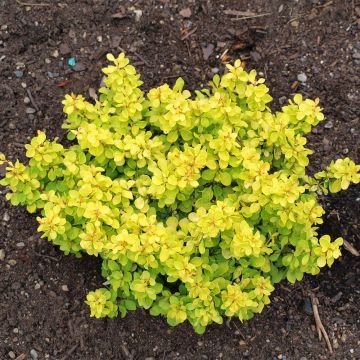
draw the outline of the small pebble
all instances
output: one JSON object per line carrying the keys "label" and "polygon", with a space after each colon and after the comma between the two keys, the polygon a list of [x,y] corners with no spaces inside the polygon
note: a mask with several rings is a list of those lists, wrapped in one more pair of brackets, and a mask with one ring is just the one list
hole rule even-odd
{"label": "small pebble", "polygon": [[285,96],[283,96],[278,99],[280,100],[278,100],[280,105],[282,105],[286,103],[287,99],[287,97]]}
{"label": "small pebble", "polygon": [[62,291],[67,292],[69,291],[69,289],[67,285],[62,285],[61,287]]}
{"label": "small pebble", "polygon": [[37,290],[41,288],[41,285],[38,283],[36,283],[34,288],[36,289],[34,290]]}
{"label": "small pebble", "polygon": [[1,29],[2,31],[7,30],[8,26],[9,25],[3,24],[5,25],[1,25]]}
{"label": "small pebble", "polygon": [[18,332],[19,334],[19,329],[18,328],[14,328],[13,331],[13,333],[17,334]]}
{"label": "small pebble", "polygon": [[310,298],[305,298],[303,304],[302,308],[305,313],[309,315],[313,315],[313,311],[311,302]]}
{"label": "small pebble", "polygon": [[31,103],[30,102],[30,98],[29,97],[25,97],[24,99],[24,103],[27,104]]}
{"label": "small pebble", "polygon": [[300,75],[299,73],[297,77],[298,81],[300,81],[301,83],[305,83],[307,81],[307,77],[305,73],[300,73]]}
{"label": "small pebble", "polygon": [[191,17],[192,13],[191,9],[189,8],[185,8],[181,10],[180,11],[179,13],[182,17],[187,18]]}
{"label": "small pebble", "polygon": [[48,71],[47,74],[49,78],[55,78],[59,77],[59,73],[58,72],[54,72]]}
{"label": "small pebble", "polygon": [[31,358],[34,360],[38,360],[38,354],[36,350],[35,349],[31,349],[30,354]]}
{"label": "small pebble", "polygon": [[16,260],[12,259],[11,259],[8,261],[9,265],[14,266],[17,264]]}
{"label": "small pebble", "polygon": [[86,69],[85,65],[81,63],[76,63],[75,66],[74,65],[72,69],[77,72],[85,71]]}
{"label": "small pebble", "polygon": [[51,62],[52,61],[48,58],[46,58],[45,61],[46,64],[50,64]]}
{"label": "small pebble", "polygon": [[136,10],[133,10],[135,14],[135,21],[138,22],[139,22],[141,18],[143,13],[142,14],[142,10],[138,9],[134,9]]}
{"label": "small pebble", "polygon": [[3,216],[3,221],[8,222],[10,219],[10,217],[8,213],[6,211]]}
{"label": "small pebble", "polygon": [[333,345],[334,349],[338,349],[339,348],[339,344],[337,340],[338,339],[334,339],[333,341]]}
{"label": "small pebble", "polygon": [[10,351],[8,354],[11,359],[15,359],[16,355],[13,351]]}
{"label": "small pebble", "polygon": [[24,242],[20,242],[15,245],[19,248],[23,248],[25,245],[25,243]]}
{"label": "small pebble", "polygon": [[330,120],[323,126],[328,129],[334,128],[333,127],[333,122],[334,121]]}
{"label": "small pebble", "polygon": [[353,58],[354,59],[358,59],[359,61],[360,57],[360,52],[355,52],[355,54],[354,52],[352,56]]}
{"label": "small pebble", "polygon": [[96,36],[98,37],[96,38],[98,42],[102,42],[103,39],[101,35],[98,35],[100,36]]}
{"label": "small pebble", "polygon": [[3,261],[5,258],[5,253],[4,249],[0,249],[0,261]]}
{"label": "small pebble", "polygon": [[24,89],[25,88],[27,87],[27,84],[24,82],[22,82],[21,85]]}
{"label": "small pebble", "polygon": [[56,48],[52,53],[52,55],[51,53],[52,57],[57,58],[59,56],[59,52]]}
{"label": "small pebble", "polygon": [[354,349],[351,349],[349,350],[352,355],[354,353]]}
{"label": "small pebble", "polygon": [[36,111],[34,108],[28,107],[27,107],[25,111],[27,114],[34,114]]}
{"label": "small pebble", "polygon": [[14,71],[15,76],[18,78],[22,78],[24,74],[25,73],[21,70],[18,70]]}

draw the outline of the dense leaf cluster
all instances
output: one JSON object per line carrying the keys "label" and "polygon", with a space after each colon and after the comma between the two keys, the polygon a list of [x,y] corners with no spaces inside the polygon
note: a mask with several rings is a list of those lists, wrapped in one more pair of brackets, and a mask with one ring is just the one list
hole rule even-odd
{"label": "dense leaf cluster", "polygon": [[307,133],[324,118],[317,100],[313,101],[297,95],[279,112],[273,113],[267,105],[272,99],[262,79],[257,79],[255,71],[246,72],[239,61],[227,66],[227,73],[221,77],[215,76],[209,88],[191,93],[183,88],[183,80],[179,78],[173,88],[166,84],[144,93],[140,88],[142,83],[135,69],[122,53],[118,58],[107,55],[112,64],[103,70],[106,75],[105,84],[99,91],[99,100],[92,104],[80,95],[67,95],[63,102],[69,139],[75,143],[67,149],[56,140],[49,141],[41,130],[26,147],[29,164],[13,163],[1,156],[0,163],[7,163],[7,173],[1,184],[10,188],[7,198],[15,205],[26,205],[29,212],[39,211],[39,231],[66,253],[95,255],[102,258],[102,272],[106,280],[105,287],[89,293],[86,300],[94,317],[125,315],[139,306],[150,310],[151,314],[165,316],[170,325],[177,325],[187,319],[200,334],[210,322],[222,323],[224,315],[245,320],[262,311],[276,283],[286,278],[292,283],[303,278],[304,273],[316,275],[323,266],[332,264],[340,255],[341,237],[332,242],[328,235],[318,238],[317,230],[324,212],[317,200],[317,192],[338,191],[360,181],[359,168],[349,159],[337,160],[311,178],[305,172],[311,150],[305,148]]}

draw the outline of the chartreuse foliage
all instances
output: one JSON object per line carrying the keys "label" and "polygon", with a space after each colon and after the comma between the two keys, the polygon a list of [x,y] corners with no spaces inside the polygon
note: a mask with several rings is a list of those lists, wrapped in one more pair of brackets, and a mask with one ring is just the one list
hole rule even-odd
{"label": "chartreuse foliage", "polygon": [[328,234],[319,238],[317,232],[324,211],[317,201],[317,192],[336,192],[360,181],[359,167],[348,158],[337,160],[311,178],[305,172],[311,150],[305,148],[307,133],[324,118],[317,100],[313,101],[297,95],[279,112],[273,113],[267,105],[272,99],[262,79],[256,79],[256,71],[246,72],[239,61],[227,66],[228,72],[221,77],[215,75],[209,89],[197,90],[194,95],[183,89],[184,81],[178,78],[174,87],[164,84],[145,93],[140,89],[142,83],[135,69],[122,53],[118,58],[107,55],[112,64],[103,70],[106,75],[105,84],[99,91],[99,100],[92,104],[80,95],[67,95],[63,103],[67,119],[64,126],[74,144],[67,149],[56,140],[50,141],[41,130],[27,147],[28,166],[1,158],[1,162],[7,164],[7,173],[1,184],[10,188],[7,197],[13,205],[26,205],[29,212],[38,212],[39,231],[66,253],[95,255],[102,258],[102,273],[106,280],[105,287],[89,293],[86,301],[94,317],[126,315],[127,311],[142,307],[150,310],[151,315],[164,315],[171,326],[188,320],[199,334],[211,323],[222,323],[224,315],[245,320],[262,311],[276,283],[286,278],[293,283],[306,273],[316,275],[325,264],[330,266],[340,255],[341,237],[332,242]]}

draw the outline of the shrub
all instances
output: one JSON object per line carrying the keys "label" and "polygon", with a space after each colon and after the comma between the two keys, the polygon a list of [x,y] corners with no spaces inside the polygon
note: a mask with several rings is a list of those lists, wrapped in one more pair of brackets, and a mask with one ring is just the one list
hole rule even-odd
{"label": "shrub", "polygon": [[310,177],[305,172],[311,150],[307,149],[304,135],[324,118],[318,100],[312,101],[297,94],[280,112],[272,113],[267,104],[272,100],[263,79],[257,79],[255,71],[246,72],[239,61],[227,66],[228,72],[221,77],[215,75],[208,89],[197,90],[192,98],[190,91],[183,90],[184,82],[179,78],[172,88],[166,84],[150,90],[146,95],[140,88],[142,83],[135,69],[122,53],[118,58],[108,55],[112,65],[105,68],[105,85],[99,89],[99,101],[90,104],[82,95],[66,95],[63,105],[67,118],[64,126],[73,145],[66,149],[56,138],[51,142],[41,130],[26,147],[29,165],[9,161],[2,155],[1,162],[7,164],[7,173],[1,184],[11,189],[7,196],[13,205],[25,205],[31,214],[39,210],[39,231],[67,254],[71,253],[79,256],[84,253],[102,257],[102,274],[106,280],[104,287],[89,293],[86,301],[94,317],[125,315],[139,306],[150,310],[151,315],[164,315],[171,326],[187,321],[201,334],[209,323],[222,323],[224,315],[245,320],[260,312],[267,305],[275,284],[286,278],[292,283],[301,279],[305,273],[315,275],[326,265],[330,266],[340,255],[341,237],[332,242],[328,235],[318,237],[318,225],[322,223],[323,210],[317,199],[317,193],[336,192],[360,181],[359,167],[348,158],[334,161],[324,170]]}

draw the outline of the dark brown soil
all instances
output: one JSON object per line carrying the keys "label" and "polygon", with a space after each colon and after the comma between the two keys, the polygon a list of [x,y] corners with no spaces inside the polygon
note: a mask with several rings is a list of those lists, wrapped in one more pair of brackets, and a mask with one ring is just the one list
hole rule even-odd
{"label": "dark brown soil", "polygon": [[[310,97],[320,97],[327,119],[309,137],[310,145],[314,150],[311,171],[328,164],[331,159],[348,156],[360,163],[360,102],[360,4],[358,0],[255,0],[251,1],[201,0],[135,0],[131,1],[105,0],[26,0],[33,3],[47,2],[50,6],[24,6],[21,1],[0,0],[0,150],[12,158],[24,158],[23,145],[41,128],[52,136],[63,136],[61,102],[66,93],[74,92],[89,95],[89,88],[97,88],[101,80],[100,70],[106,62],[104,54],[124,50],[142,74],[146,89],[166,81],[172,83],[178,75],[183,76],[190,90],[206,84],[214,72],[224,70],[220,56],[226,51],[228,59],[243,58],[249,67],[264,73],[274,97],[273,107],[277,109],[284,98],[296,91]],[[332,268],[293,286],[284,281],[272,297],[272,303],[262,314],[243,324],[233,321],[227,325],[210,327],[203,336],[197,336],[187,324],[171,329],[163,319],[150,317],[145,311],[139,310],[125,318],[96,320],[89,318],[89,312],[83,302],[86,292],[100,285],[99,263],[96,259],[67,257],[36,234],[36,220],[23,209],[10,207],[0,190],[0,249],[5,258],[0,260],[0,359],[37,359],[213,359],[360,359],[360,270],[359,259],[344,251],[344,256]],[[322,231],[343,236],[360,249],[359,226],[360,202],[359,185],[348,191],[328,198],[324,202],[328,211]],[[324,342],[318,340],[312,315],[304,310],[311,289],[318,296],[320,314],[334,348],[334,355],[329,353]],[[264,15],[245,20],[227,10],[248,11]],[[78,72],[71,70],[67,62],[71,55],[76,57]],[[303,84],[296,79],[302,72],[308,79]],[[24,104],[29,90],[33,98],[30,104]],[[142,15],[138,22],[134,10],[142,10]]]}

